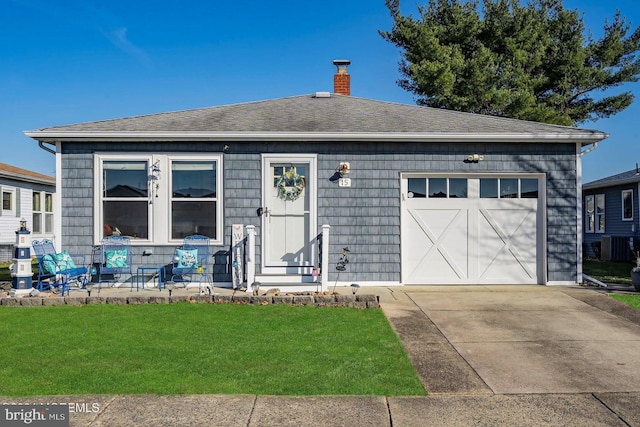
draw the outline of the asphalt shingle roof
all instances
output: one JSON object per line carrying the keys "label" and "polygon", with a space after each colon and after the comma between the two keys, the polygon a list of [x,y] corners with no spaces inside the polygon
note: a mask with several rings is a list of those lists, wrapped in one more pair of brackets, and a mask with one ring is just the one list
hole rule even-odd
{"label": "asphalt shingle roof", "polygon": [[3,163],[0,163],[0,177],[15,179],[22,181],[30,181],[48,184],[53,185],[57,184],[55,178],[47,175],[42,174]]}
{"label": "asphalt shingle roof", "polygon": [[222,133],[226,132],[259,133],[324,133],[338,135],[342,133],[379,133],[466,134],[472,135],[485,134],[524,134],[554,136],[568,136],[598,140],[606,138],[607,134],[598,131],[474,114],[332,94],[328,98],[312,94],[277,99],[139,116],[45,128],[26,133],[35,138],[46,133],[139,132],[201,132]]}
{"label": "asphalt shingle roof", "polygon": [[588,183],[583,184],[583,189],[597,188],[623,184],[630,183],[640,182],[640,170],[636,167],[634,169],[614,175],[609,176],[604,178],[592,181]]}

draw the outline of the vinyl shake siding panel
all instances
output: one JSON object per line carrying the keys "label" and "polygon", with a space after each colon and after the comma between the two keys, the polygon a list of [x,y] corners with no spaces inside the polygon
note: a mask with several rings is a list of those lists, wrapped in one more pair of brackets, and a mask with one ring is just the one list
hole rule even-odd
{"label": "vinyl shake siding panel", "polygon": [[[318,202],[318,234],[323,223],[332,225],[329,256],[331,270],[328,278],[335,281],[337,273],[334,267],[344,246],[351,250],[350,261],[345,272],[340,273],[340,281],[399,282],[401,273],[400,252],[400,174],[408,172],[462,174],[523,173],[546,173],[548,281],[575,281],[575,249],[577,242],[575,217],[576,207],[576,182],[575,144],[519,144],[517,150],[509,143],[483,144],[388,143],[243,143],[233,142],[224,157],[223,189],[224,195],[224,244],[215,248],[214,281],[230,281],[229,256],[231,224],[255,225],[257,231],[256,256],[260,272],[260,251],[261,221],[255,211],[261,207],[262,182],[261,153],[315,153],[318,159]],[[110,143],[65,143],[63,147],[62,168],[63,173],[62,202],[63,219],[62,224],[62,245],[70,251],[89,255],[93,244],[94,153],[109,153],[115,148]],[[223,144],[193,143],[146,143],[114,144],[118,152],[191,153],[208,153],[222,151]],[[175,247],[147,244],[136,248],[135,262],[153,264],[168,264]],[[330,179],[341,161],[350,161],[352,186],[343,189]],[[485,160],[478,163],[463,162],[470,153],[484,153]],[[153,255],[143,260],[140,253],[148,247],[153,247]]]}

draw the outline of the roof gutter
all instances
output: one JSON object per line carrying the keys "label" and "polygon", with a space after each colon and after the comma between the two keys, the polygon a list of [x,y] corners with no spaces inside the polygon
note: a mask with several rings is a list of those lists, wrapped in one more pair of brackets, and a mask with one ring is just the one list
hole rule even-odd
{"label": "roof gutter", "polygon": [[584,155],[589,153],[597,148],[598,142],[594,142],[590,145],[592,146],[588,148],[583,151],[581,151],[580,156],[584,156]]}
{"label": "roof gutter", "polygon": [[248,132],[170,132],[137,132],[133,131],[117,132],[55,131],[40,130],[23,132],[27,136],[40,141],[41,148],[51,151],[41,145],[46,142],[52,144],[60,141],[71,142],[75,141],[92,142],[110,142],[115,140],[133,142],[155,142],[232,141],[309,141],[412,142],[538,142],[542,143],[565,142],[576,142],[581,141],[583,145],[593,144],[608,137],[606,133],[595,131],[587,133],[555,133],[551,134],[539,133],[489,133],[485,134],[469,133],[421,133],[399,132]]}
{"label": "roof gutter", "polygon": [[42,140],[38,140],[38,144],[40,148],[51,153],[55,155],[56,153],[56,151],[48,147],[45,147],[43,143],[56,144],[52,142],[46,142]]}

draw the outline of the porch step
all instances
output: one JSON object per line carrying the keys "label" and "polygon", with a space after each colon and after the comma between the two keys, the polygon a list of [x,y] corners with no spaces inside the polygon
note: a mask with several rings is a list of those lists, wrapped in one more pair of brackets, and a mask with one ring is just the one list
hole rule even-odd
{"label": "porch step", "polygon": [[263,284],[294,284],[315,285],[318,278],[311,275],[278,275],[260,274],[255,275],[255,281],[259,282]]}

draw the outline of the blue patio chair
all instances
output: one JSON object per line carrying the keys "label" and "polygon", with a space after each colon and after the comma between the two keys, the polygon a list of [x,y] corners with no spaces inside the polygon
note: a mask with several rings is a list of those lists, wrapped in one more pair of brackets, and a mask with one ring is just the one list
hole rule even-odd
{"label": "blue patio chair", "polygon": [[130,242],[130,238],[126,236],[109,236],[102,239],[100,248],[99,259],[99,265],[97,266],[98,280],[98,286],[100,290],[103,281],[116,283],[122,274],[129,274],[129,279],[132,280],[132,254]]}
{"label": "blue patio chair", "polygon": [[88,281],[88,270],[85,264],[85,257],[82,255],[71,255],[67,251],[57,252],[54,244],[51,240],[45,239],[43,241],[35,240],[31,243],[38,262],[37,287],[38,291],[61,289],[61,296],[70,294],[70,285],[76,283],[80,288],[84,288]]}
{"label": "blue patio chair", "polygon": [[200,279],[199,283],[201,288],[203,281],[209,283],[209,276],[207,270],[207,266],[209,261],[210,241],[209,237],[201,235],[191,235],[185,237],[182,246],[176,249],[172,262],[172,281],[175,283],[184,283],[185,287],[196,278]]}

